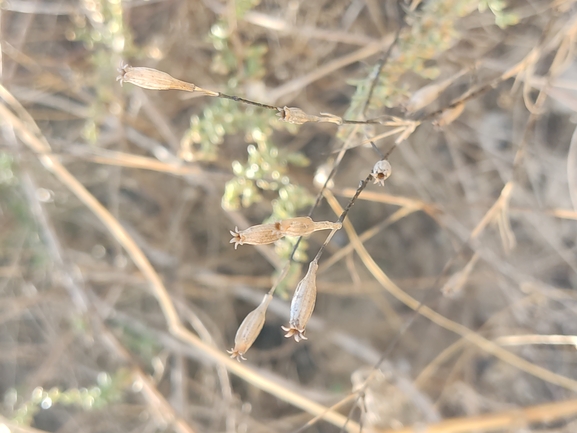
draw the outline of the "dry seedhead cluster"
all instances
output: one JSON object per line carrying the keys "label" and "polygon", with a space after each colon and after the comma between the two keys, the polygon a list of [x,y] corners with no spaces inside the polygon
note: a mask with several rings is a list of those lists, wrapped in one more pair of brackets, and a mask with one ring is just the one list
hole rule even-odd
{"label": "dry seedhead cluster", "polygon": [[[264,245],[273,243],[286,236],[303,237],[320,230],[332,230],[325,242],[309,265],[307,273],[297,285],[291,302],[289,326],[281,328],[286,332],[285,338],[294,337],[296,342],[307,339],[304,334],[308,322],[314,310],[317,295],[316,284],[316,275],[318,268],[318,262],[325,246],[337,230],[341,229],[346,214],[371,179],[375,184],[382,185],[392,172],[391,164],[384,157],[376,163],[365,181],[361,181],[356,193],[337,222],[323,221],[315,222],[308,216],[291,218],[272,223],[255,225],[240,231],[236,228],[230,232],[233,237],[230,241],[237,250],[238,245]],[[154,90],[181,90],[201,93],[207,96],[224,98],[264,108],[276,110],[281,121],[299,125],[310,122],[323,123],[330,123],[338,125],[349,124],[369,124],[376,123],[385,124],[390,123],[379,120],[357,121],[347,120],[333,114],[323,113],[319,116],[307,114],[302,109],[291,107],[276,107],[242,98],[204,89],[194,84],[179,80],[164,72],[150,68],[124,65],[119,68],[120,75],[116,79],[121,83],[130,83],[142,88]],[[260,304],[246,316],[236,333],[234,347],[227,352],[238,361],[247,359],[243,356],[253,344],[263,328],[267,309],[278,283],[273,286]],[[410,124],[405,131],[413,131],[417,124]],[[288,270],[290,259],[284,270]],[[292,252],[296,251],[297,245]]]}
{"label": "dry seedhead cluster", "polygon": [[341,223],[333,223],[328,221],[316,222],[309,217],[297,217],[273,223],[256,225],[248,228],[239,232],[237,228],[230,232],[233,237],[230,242],[235,244],[235,249],[240,245],[263,245],[272,243],[280,239],[285,236],[307,236],[316,231],[329,229],[332,230],[337,230],[341,228]]}

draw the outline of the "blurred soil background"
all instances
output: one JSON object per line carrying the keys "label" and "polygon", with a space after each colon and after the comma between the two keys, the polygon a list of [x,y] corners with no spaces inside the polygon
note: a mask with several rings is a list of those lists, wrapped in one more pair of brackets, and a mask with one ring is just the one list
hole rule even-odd
{"label": "blurred soil background", "polygon": [[[293,432],[345,397],[343,404],[305,431],[381,431],[430,425],[433,432],[577,432],[577,137],[573,137],[577,118],[577,3],[572,0],[381,0],[3,0],[1,4],[0,173],[0,432]],[[370,185],[351,208],[350,225],[337,233],[320,260],[317,307],[307,329],[308,340],[298,344],[283,337],[293,290],[328,233],[317,232],[301,244],[290,272],[275,294],[263,331],[242,364],[227,358],[240,322],[257,305],[278,276],[296,239],[288,238],[273,246],[232,248],[229,230],[308,213],[336,160],[339,167],[312,219],[333,221],[380,157],[367,143],[371,138],[383,154],[399,143],[389,157],[394,172],[384,186]],[[286,124],[271,111],[190,93],[151,91],[116,82],[119,65],[153,67],[197,85],[273,105],[298,107],[311,114],[328,113],[352,119],[381,118],[393,125],[338,126],[330,123]],[[429,106],[410,96],[431,84]],[[341,161],[336,158],[343,145],[348,148]],[[423,298],[426,307],[414,312]]]}

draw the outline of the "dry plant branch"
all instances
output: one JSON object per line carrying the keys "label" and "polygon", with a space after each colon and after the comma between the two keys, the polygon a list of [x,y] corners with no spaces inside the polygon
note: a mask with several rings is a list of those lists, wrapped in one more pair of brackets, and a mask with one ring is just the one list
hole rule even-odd
{"label": "dry plant branch", "polygon": [[517,428],[535,423],[549,423],[562,420],[577,415],[577,400],[567,400],[558,402],[540,405],[471,417],[450,419],[434,424],[421,425],[398,429],[379,430],[379,433],[415,433],[419,431],[425,431],[428,433],[466,433],[479,431],[488,432]]}
{"label": "dry plant branch", "polygon": [[496,78],[486,83],[472,88],[459,97],[451,101],[447,106],[432,112],[419,119],[421,121],[440,118],[447,112],[462,107],[470,100],[496,87],[501,83],[511,78],[523,73],[534,66],[540,59],[550,51],[557,48],[566,38],[574,38],[577,31],[577,17],[573,17],[566,25],[551,38],[544,41],[536,47],[531,50],[523,59],[511,67]]}
{"label": "dry plant branch", "polygon": [[[112,350],[118,357],[131,366],[131,373],[134,383],[138,385],[143,396],[147,402],[155,420],[160,424],[172,424],[178,433],[195,433],[191,426],[180,417],[176,413],[172,407],[158,390],[154,383],[146,373],[140,368],[131,355],[104,323],[105,314],[92,314],[94,311],[86,291],[78,287],[71,270],[62,253],[60,244],[48,219],[35,193],[36,188],[31,177],[27,175],[23,179],[24,189],[34,216],[40,228],[52,258],[64,271],[67,275],[61,280],[68,291],[80,314],[87,314],[100,337]],[[0,104],[0,108],[4,108],[4,105]],[[52,354],[57,357],[56,352]]]}
{"label": "dry plant branch", "polygon": [[204,89],[194,84],[177,79],[164,72],[155,69],[143,67],[134,67],[127,65],[123,65],[119,70],[120,74],[117,78],[121,85],[124,83],[130,83],[142,88],[152,90],[180,90],[195,93],[200,93],[201,95],[226,99],[269,110],[276,111],[280,119],[285,122],[299,125],[307,123],[331,123],[337,125],[382,124],[388,124],[379,119],[361,120],[344,119],[338,116],[328,113],[320,113],[320,116],[308,114],[296,107],[276,106],[263,103],[236,96]]}
{"label": "dry plant branch", "polygon": [[[409,307],[438,325],[461,336],[477,346],[484,351],[517,368],[543,380],[577,392],[577,381],[555,373],[532,363],[504,349],[464,326],[447,318],[421,303],[403,291],[383,272],[370,255],[354,231],[350,230],[345,225],[349,238],[354,245],[357,253],[369,271],[374,277],[389,293]],[[340,214],[341,207],[337,200],[328,191],[326,200],[336,214]]]}
{"label": "dry plant branch", "polygon": [[[383,221],[372,228],[367,230],[360,235],[359,238],[363,243],[373,237],[379,232],[405,217],[417,211],[418,209],[411,207],[403,206]],[[319,270],[319,274],[323,273],[347,255],[354,251],[353,245],[349,243],[349,244],[341,248],[334,254],[331,257],[324,261]]]}
{"label": "dry plant branch", "polygon": [[577,346],[577,336],[573,335],[536,335],[532,334],[530,335],[512,335],[499,337],[494,340],[494,342],[500,345],[507,346],[534,345],[562,345]]}
{"label": "dry plant branch", "polygon": [[[232,360],[219,350],[202,341],[199,337],[187,330],[182,324],[170,297],[162,281],[142,251],[117,220],[110,213],[55,157],[50,155],[50,147],[44,136],[38,136],[38,129],[33,122],[30,129],[21,119],[10,111],[4,104],[0,104],[0,117],[10,124],[14,129],[17,135],[38,157],[46,169],[68,188],[81,202],[96,215],[115,239],[119,242],[148,281],[153,294],[157,300],[166,320],[169,331],[178,338],[202,351],[208,359],[223,365],[231,372],[256,387],[313,415],[324,414],[323,419],[339,427],[345,424],[347,418],[335,412],[328,412],[325,407],[268,379],[249,368]],[[0,86],[0,97],[6,101],[19,113],[24,113],[26,120],[31,118],[25,115],[25,111],[3,86]],[[353,432],[358,432],[359,426],[349,422],[348,431]]]}

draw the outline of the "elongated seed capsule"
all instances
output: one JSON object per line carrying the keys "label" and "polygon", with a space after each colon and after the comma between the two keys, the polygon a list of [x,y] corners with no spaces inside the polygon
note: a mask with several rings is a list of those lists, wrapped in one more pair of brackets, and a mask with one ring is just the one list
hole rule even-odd
{"label": "elongated seed capsule", "polygon": [[235,338],[235,347],[227,351],[230,354],[231,358],[236,358],[239,362],[246,359],[244,355],[252,345],[260,333],[265,322],[266,311],[272,299],[272,294],[267,294],[259,306],[248,314],[238,328]]}
{"label": "elongated seed capsule", "polygon": [[277,223],[278,230],[285,236],[305,236],[319,230],[331,229],[339,229],[342,227],[342,223],[335,223],[327,221],[315,222],[309,217],[297,217],[284,220]]}
{"label": "elongated seed capsule", "polygon": [[435,121],[432,122],[435,127],[441,128],[448,125],[457,119],[462,113],[466,103],[462,102],[455,106],[444,111],[443,111]]}
{"label": "elongated seed capsule", "polygon": [[294,107],[288,107],[286,106],[279,110],[278,115],[282,121],[298,125],[310,122],[315,122],[318,120],[318,116],[310,115],[306,113],[302,110],[298,108]]}
{"label": "elongated seed capsule", "polygon": [[302,124],[312,122],[327,123],[331,123],[339,125],[342,125],[343,119],[340,117],[330,113],[321,113],[320,112],[321,116],[312,115],[308,114],[299,108],[293,107],[288,107],[286,106],[281,109],[279,107],[279,113],[277,113],[281,120],[289,123],[296,124]]}
{"label": "elongated seed capsule", "polygon": [[291,303],[289,324],[288,328],[283,326],[282,329],[288,333],[284,334],[286,338],[294,337],[296,342],[307,339],[304,334],[306,326],[313,312],[315,306],[317,293],[316,284],[316,275],[318,268],[318,262],[312,261],[306,274],[302,280],[298,284],[292,299]]}
{"label": "elongated seed capsule", "polygon": [[279,223],[272,223],[268,224],[264,224],[252,226],[240,232],[236,226],[235,231],[229,231],[233,237],[229,242],[235,244],[235,250],[239,244],[240,245],[248,244],[251,245],[261,245],[273,243],[283,237],[283,234],[278,230],[277,225]]}
{"label": "elongated seed capsule", "polygon": [[126,82],[146,89],[155,90],[182,90],[192,92],[198,92],[203,93],[208,96],[218,96],[219,93],[204,89],[193,84],[179,80],[164,72],[155,69],[144,67],[134,67],[125,65],[118,69],[120,74],[117,78],[121,85]]}

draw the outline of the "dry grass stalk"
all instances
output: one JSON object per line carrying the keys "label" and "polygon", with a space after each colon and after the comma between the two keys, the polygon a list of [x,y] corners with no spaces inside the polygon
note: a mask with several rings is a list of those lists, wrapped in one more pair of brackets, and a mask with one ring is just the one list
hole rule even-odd
{"label": "dry grass stalk", "polygon": [[[345,225],[345,229],[356,251],[363,263],[374,277],[389,293],[409,307],[438,325],[464,338],[486,352],[517,368],[543,380],[560,386],[573,391],[577,391],[577,381],[571,378],[553,372],[538,365],[532,363],[504,349],[463,325],[449,319],[418,301],[400,288],[391,280],[377,264],[368,252],[356,233]],[[508,195],[513,186],[508,182],[503,189],[501,196],[483,218],[471,235],[472,240],[485,228],[504,196]],[[328,195],[327,200],[337,215],[343,209],[335,198]]]}
{"label": "dry grass stalk", "polygon": [[466,70],[464,69],[447,79],[427,85],[423,87],[413,94],[405,106],[406,111],[409,113],[413,113],[425,107],[434,101],[452,84],[463,75],[465,74]]}
{"label": "dry grass stalk", "polygon": [[475,253],[463,269],[453,274],[443,286],[441,290],[444,296],[453,296],[462,291],[469,278],[470,274],[479,258],[479,254]]}
{"label": "dry grass stalk", "polygon": [[[4,87],[0,85],[0,95],[25,121],[12,113],[4,104],[0,104],[0,115],[10,123],[21,140],[32,149],[47,170],[66,186],[90,210],[98,217],[110,233],[126,251],[146,279],[163,312],[169,332],[177,338],[197,349],[214,362],[223,364],[228,370],[254,386],[314,415],[319,415],[339,428],[347,422],[346,417],[329,409],[278,383],[251,370],[232,360],[218,349],[202,341],[182,324],[165,286],[143,252],[118,221],[95,198],[61,163],[51,152],[50,146],[28,113]],[[348,422],[347,432],[354,433],[359,432],[359,425],[353,422]]]}

